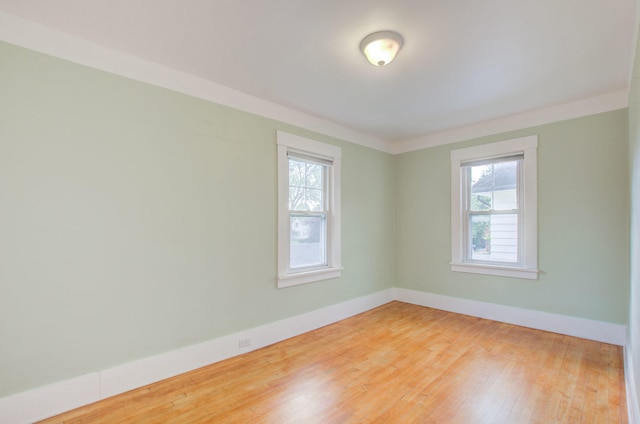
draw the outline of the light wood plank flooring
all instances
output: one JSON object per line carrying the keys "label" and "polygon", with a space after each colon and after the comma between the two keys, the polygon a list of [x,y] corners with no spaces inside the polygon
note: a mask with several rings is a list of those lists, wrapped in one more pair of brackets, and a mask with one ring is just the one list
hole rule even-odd
{"label": "light wood plank flooring", "polygon": [[48,419],[44,423],[438,423],[510,423],[627,423],[622,354],[621,347],[441,311],[398,302],[393,302],[340,322],[259,350],[215,364]]}

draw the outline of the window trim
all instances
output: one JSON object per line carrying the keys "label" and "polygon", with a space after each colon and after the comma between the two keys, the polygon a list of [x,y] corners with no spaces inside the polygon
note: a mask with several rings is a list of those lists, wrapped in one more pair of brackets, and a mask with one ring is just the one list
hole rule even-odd
{"label": "window trim", "polygon": [[[334,278],[341,277],[341,225],[340,212],[341,148],[331,145],[277,130],[277,176],[278,198],[277,202],[278,212],[278,242],[277,260],[278,266],[277,287],[282,288]],[[309,157],[332,162],[331,166],[326,168],[327,176],[327,217],[326,221],[327,231],[326,247],[327,267],[297,272],[291,272],[290,265],[290,213],[288,207],[289,175],[288,154],[290,150]]]}
{"label": "window trim", "polygon": [[[451,170],[451,271],[529,279],[538,279],[537,259],[537,148],[538,140],[536,135],[535,135],[450,151]],[[471,262],[466,262],[465,241],[465,213],[463,196],[466,196],[461,184],[462,163],[471,161],[497,158],[516,154],[524,154],[523,165],[523,206],[521,206],[523,239],[522,244],[522,263],[518,265],[511,265]]]}

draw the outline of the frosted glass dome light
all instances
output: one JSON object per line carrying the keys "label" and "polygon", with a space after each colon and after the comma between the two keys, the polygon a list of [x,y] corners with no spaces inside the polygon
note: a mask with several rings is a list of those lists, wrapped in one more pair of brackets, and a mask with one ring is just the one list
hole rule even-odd
{"label": "frosted glass dome light", "polygon": [[360,44],[360,48],[371,64],[380,67],[389,63],[393,60],[403,44],[403,39],[398,33],[390,31],[379,31],[371,34],[364,38]]}

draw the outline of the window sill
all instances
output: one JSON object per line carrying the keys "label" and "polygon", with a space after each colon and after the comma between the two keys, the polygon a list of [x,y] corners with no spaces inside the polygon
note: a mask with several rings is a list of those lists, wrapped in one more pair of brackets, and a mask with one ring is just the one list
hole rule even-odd
{"label": "window sill", "polygon": [[277,288],[283,288],[298,285],[324,280],[336,278],[340,277],[343,268],[328,268],[324,269],[279,276],[277,280]]}
{"label": "window sill", "polygon": [[536,280],[538,279],[538,270],[534,269],[520,268],[504,266],[480,264],[462,263],[457,263],[451,262],[451,271],[456,272],[461,272],[479,274],[500,276],[516,278]]}

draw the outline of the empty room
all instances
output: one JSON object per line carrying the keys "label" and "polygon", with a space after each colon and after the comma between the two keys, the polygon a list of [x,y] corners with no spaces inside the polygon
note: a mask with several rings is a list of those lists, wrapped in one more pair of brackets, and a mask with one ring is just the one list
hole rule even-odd
{"label": "empty room", "polygon": [[0,0],[0,423],[640,423],[640,89],[639,2],[635,0],[446,1],[140,0]]}

